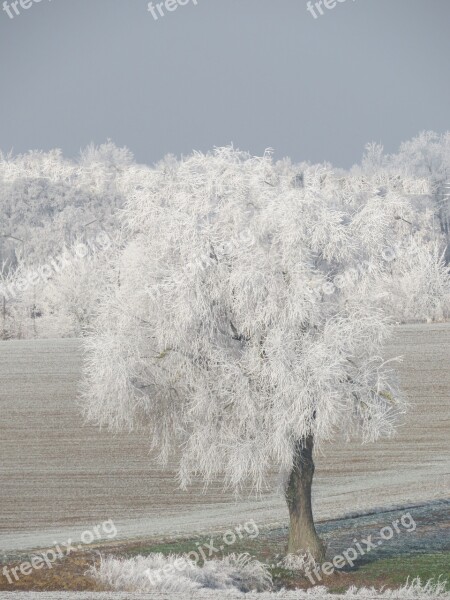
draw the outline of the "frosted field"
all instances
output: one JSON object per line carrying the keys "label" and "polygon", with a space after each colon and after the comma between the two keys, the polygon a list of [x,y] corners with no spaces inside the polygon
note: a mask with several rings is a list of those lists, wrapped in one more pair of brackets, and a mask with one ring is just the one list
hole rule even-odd
{"label": "frosted field", "polygon": [[343,600],[351,598],[365,600],[423,600],[437,597],[443,600],[450,599],[450,594],[441,593],[437,594],[414,592],[402,590],[395,592],[387,591],[383,594],[375,594],[369,590],[349,595],[331,595],[316,589],[313,595],[299,591],[271,593],[258,593],[239,594],[216,591],[198,591],[193,594],[186,592],[177,594],[173,593],[154,593],[150,594],[134,593],[94,593],[46,592],[0,593],[0,598],[7,600],[138,600],[195,600],[199,599],[210,600],[260,600]]}
{"label": "frosted field", "polygon": [[[4,553],[66,541],[108,519],[113,519],[118,531],[118,538],[161,537],[179,533],[214,532],[254,519],[259,526],[284,523],[287,517],[284,501],[272,491],[255,500],[236,501],[217,484],[202,495],[202,483],[185,493],[177,489],[172,470],[159,469],[148,459],[146,435],[128,434],[113,436],[84,425],[77,411],[76,396],[82,358],[80,340],[13,341],[0,343],[0,550]],[[317,461],[315,489],[315,513],[318,520],[394,505],[410,505],[450,496],[450,324],[400,326],[388,354],[405,356],[400,368],[403,385],[412,405],[397,438],[374,445],[345,444],[325,449]],[[22,594],[5,596],[17,600]]]}
{"label": "frosted field", "polygon": [[448,600],[450,595],[444,594],[437,596],[426,593],[412,596],[404,592],[380,595],[369,592],[356,593],[351,595],[330,595],[318,593],[313,594],[304,594],[300,592],[251,594],[226,594],[222,592],[206,591],[200,594],[198,592],[194,594],[186,593],[175,594],[171,593],[152,594],[130,593],[82,593],[64,592],[48,593],[44,592],[0,593],[0,598],[7,600],[195,600],[199,599],[210,600],[263,600],[349,600],[349,598],[365,600],[424,600],[432,598],[439,598],[443,600]]}

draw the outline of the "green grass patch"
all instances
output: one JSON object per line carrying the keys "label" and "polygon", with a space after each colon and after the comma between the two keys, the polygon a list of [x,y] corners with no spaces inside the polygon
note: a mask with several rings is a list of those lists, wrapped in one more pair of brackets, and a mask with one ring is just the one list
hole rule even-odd
{"label": "green grass patch", "polygon": [[[383,586],[390,588],[396,588],[405,584],[407,580],[411,580],[419,576],[424,583],[429,579],[447,581],[447,590],[450,591],[450,551],[441,553],[401,555],[396,557],[381,559],[362,566],[350,572],[346,579],[351,580],[350,584],[360,587],[365,586],[379,588]],[[330,587],[330,590],[336,593],[345,591],[349,585],[347,580],[345,586]]]}

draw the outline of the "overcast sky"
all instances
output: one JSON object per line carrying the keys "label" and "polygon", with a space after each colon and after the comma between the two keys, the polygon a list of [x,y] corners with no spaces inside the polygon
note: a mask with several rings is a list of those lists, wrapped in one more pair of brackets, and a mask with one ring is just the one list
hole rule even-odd
{"label": "overcast sky", "polygon": [[239,148],[261,155],[266,147],[274,147],[277,157],[289,156],[294,160],[329,161],[344,168],[359,161],[364,145],[371,140],[383,143],[388,151],[394,151],[401,142],[428,128],[441,132],[449,130],[450,90],[450,0],[343,0],[315,20],[306,7],[306,0],[199,0],[196,6],[192,0],[156,20],[147,9],[148,0],[21,0],[32,5],[11,20],[6,10],[0,10],[0,149],[20,151],[61,147],[66,155],[74,156],[90,142],[101,143],[110,137],[116,144],[128,146],[140,162],[153,163],[169,152],[179,155],[233,142]]}

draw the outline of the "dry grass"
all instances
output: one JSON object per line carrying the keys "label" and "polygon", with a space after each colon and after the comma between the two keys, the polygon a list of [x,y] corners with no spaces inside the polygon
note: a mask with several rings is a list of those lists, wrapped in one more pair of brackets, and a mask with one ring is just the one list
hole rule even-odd
{"label": "dry grass", "polygon": [[[26,576],[18,572],[19,579],[16,582],[11,574],[14,583],[10,584],[5,576],[0,572],[0,592],[33,591],[109,591],[107,588],[86,575],[86,571],[94,564],[98,564],[99,558],[98,553],[86,552],[81,552],[54,563],[50,569],[45,566],[39,570],[34,569],[30,575]],[[14,567],[21,563],[12,563],[8,565],[10,571]]]}

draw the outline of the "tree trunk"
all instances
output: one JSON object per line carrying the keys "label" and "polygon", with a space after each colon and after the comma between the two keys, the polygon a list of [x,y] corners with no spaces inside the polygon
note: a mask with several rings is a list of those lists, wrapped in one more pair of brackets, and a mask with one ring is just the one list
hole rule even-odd
{"label": "tree trunk", "polygon": [[290,524],[287,554],[302,554],[309,550],[316,562],[322,562],[325,556],[325,546],[318,536],[314,524],[312,511],[311,490],[314,472],[313,451],[314,444],[313,435],[308,437],[296,443],[293,467],[290,474],[286,491],[286,496],[290,517]]}

